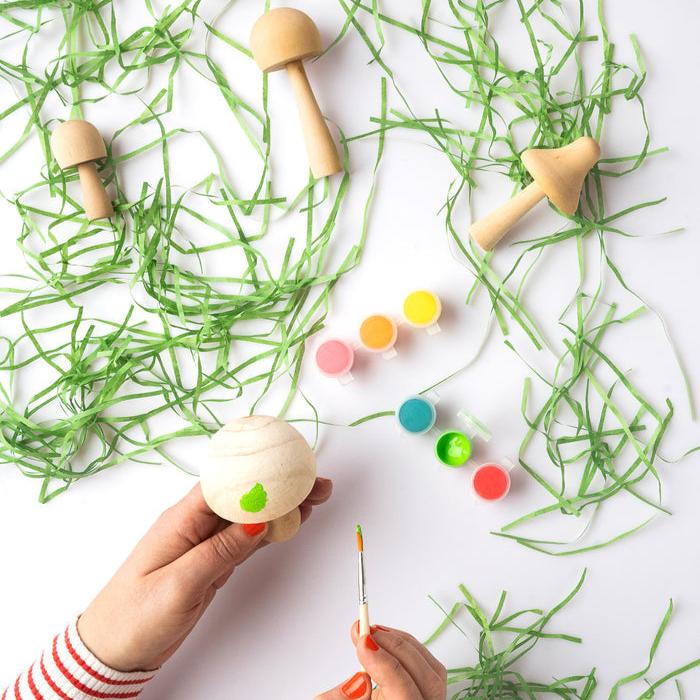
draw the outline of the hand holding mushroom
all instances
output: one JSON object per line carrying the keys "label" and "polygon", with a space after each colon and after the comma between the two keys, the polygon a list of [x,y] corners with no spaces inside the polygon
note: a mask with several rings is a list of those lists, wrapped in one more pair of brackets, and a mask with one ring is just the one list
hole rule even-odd
{"label": "hand holding mushroom", "polygon": [[570,216],[574,214],[577,208],[585,177],[601,156],[598,143],[592,137],[581,137],[565,147],[554,149],[527,149],[522,156],[522,163],[533,178],[533,182],[525,188],[508,202],[471,226],[470,233],[475,242],[484,250],[491,251],[509,229],[540,201],[546,197],[562,212]]}
{"label": "hand holding mushroom", "polygon": [[286,68],[296,96],[310,165],[314,177],[321,178],[341,171],[342,167],[335,145],[313,93],[301,61],[320,55],[323,49],[320,34],[314,22],[303,12],[290,8],[277,8],[267,12],[259,18],[252,29],[250,41],[253,55],[261,70],[268,72]]}
{"label": "hand holding mushroom", "polygon": [[310,493],[316,478],[315,455],[299,432],[283,420],[266,416],[250,416],[230,422],[218,431],[211,440],[206,461],[200,475],[203,495],[210,508],[218,515],[227,520],[243,524],[268,522],[268,529],[265,539],[274,542],[286,541],[296,534],[301,523],[301,513],[298,507]]}
{"label": "hand holding mushroom", "polygon": [[91,123],[81,120],[70,120],[63,123],[54,130],[51,136],[51,150],[61,169],[77,167],[80,179],[86,216],[90,220],[111,217],[114,213],[111,201],[96,171],[95,161],[107,157],[105,144],[96,128]]}

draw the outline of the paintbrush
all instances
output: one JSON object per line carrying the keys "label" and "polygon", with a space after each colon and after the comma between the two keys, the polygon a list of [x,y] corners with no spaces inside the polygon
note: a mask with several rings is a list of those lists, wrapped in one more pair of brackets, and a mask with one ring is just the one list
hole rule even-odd
{"label": "paintbrush", "polygon": [[364,563],[364,546],[362,530],[359,524],[356,527],[356,534],[358,553],[358,591],[359,613],[359,637],[369,635],[370,631],[368,607],[366,592],[366,581]]}

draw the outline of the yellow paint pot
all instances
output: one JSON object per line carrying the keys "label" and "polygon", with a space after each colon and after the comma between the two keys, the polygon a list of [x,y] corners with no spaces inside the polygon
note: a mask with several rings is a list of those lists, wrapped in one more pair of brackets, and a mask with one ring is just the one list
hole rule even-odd
{"label": "yellow paint pot", "polygon": [[406,298],[403,305],[403,314],[407,323],[414,327],[427,329],[429,333],[438,333],[440,329],[437,322],[441,314],[442,309],[440,299],[433,292],[426,290],[418,290],[409,294]]}

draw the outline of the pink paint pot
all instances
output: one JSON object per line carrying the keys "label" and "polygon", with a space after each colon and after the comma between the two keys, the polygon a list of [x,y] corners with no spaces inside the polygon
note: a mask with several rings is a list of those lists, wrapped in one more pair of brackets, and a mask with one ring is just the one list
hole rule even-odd
{"label": "pink paint pot", "polygon": [[489,502],[494,502],[499,501],[506,497],[510,489],[511,483],[510,473],[508,469],[496,463],[485,463],[474,470],[471,481],[472,490],[475,496],[481,500]]}
{"label": "pink paint pot", "polygon": [[316,365],[322,373],[329,377],[347,380],[348,381],[353,380],[350,374],[354,361],[354,351],[352,347],[344,341],[337,339],[330,339],[325,341],[317,348],[315,357]]}

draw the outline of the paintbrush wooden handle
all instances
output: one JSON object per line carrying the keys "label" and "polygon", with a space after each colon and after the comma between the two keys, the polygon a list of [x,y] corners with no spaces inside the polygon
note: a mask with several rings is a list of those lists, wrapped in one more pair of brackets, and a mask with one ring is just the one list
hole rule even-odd
{"label": "paintbrush wooden handle", "polygon": [[[359,608],[359,634],[360,638],[361,638],[370,634],[370,628],[368,607],[368,603],[362,603]],[[362,672],[367,670],[361,665]]]}
{"label": "paintbrush wooden handle", "polygon": [[370,634],[370,628],[368,608],[368,603],[360,604],[359,613],[359,633],[360,637],[366,636]]}

